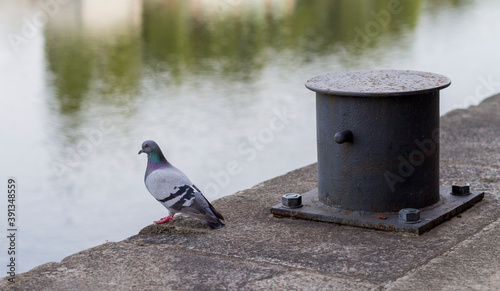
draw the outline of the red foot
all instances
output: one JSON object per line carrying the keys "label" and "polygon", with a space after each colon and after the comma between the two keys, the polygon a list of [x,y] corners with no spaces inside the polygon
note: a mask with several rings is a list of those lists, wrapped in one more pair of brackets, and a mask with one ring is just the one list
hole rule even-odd
{"label": "red foot", "polygon": [[174,214],[170,214],[172,215],[163,218],[157,221],[153,221],[157,224],[160,224],[165,223],[172,222],[176,219],[174,219]]}

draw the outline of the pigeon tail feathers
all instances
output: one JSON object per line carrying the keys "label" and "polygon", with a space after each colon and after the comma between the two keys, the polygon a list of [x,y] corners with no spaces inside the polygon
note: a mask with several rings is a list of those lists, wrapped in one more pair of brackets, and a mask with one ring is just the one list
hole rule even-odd
{"label": "pigeon tail feathers", "polygon": [[218,229],[222,228],[225,224],[224,224],[220,221],[217,223],[215,223],[207,221],[203,221],[204,223],[213,229]]}
{"label": "pigeon tail feathers", "polygon": [[224,220],[224,217],[213,207],[211,203],[207,201],[210,208],[210,209],[215,216],[220,220]]}

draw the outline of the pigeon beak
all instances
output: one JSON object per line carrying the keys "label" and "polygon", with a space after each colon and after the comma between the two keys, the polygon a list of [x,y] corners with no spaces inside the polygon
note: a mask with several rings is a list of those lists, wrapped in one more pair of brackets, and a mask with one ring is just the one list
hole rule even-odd
{"label": "pigeon beak", "polygon": [[142,149],[137,153],[139,154],[144,153]]}

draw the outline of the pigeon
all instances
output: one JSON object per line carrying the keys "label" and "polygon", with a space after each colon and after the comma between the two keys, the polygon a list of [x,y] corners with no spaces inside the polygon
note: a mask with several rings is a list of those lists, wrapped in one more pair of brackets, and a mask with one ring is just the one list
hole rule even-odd
{"label": "pigeon", "polygon": [[157,143],[151,140],[143,141],[142,148],[137,154],[147,153],[148,159],[144,180],[146,187],[153,197],[165,207],[169,212],[169,216],[154,222],[158,224],[170,222],[174,221],[174,214],[178,212],[198,219],[213,229],[217,229],[224,226],[223,217],[209,202],[203,195],[199,189],[194,185],[184,173],[172,165],[167,161]]}

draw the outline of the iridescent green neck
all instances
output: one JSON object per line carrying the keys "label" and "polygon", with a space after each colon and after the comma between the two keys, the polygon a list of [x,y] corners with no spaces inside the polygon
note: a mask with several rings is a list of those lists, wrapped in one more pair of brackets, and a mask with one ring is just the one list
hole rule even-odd
{"label": "iridescent green neck", "polygon": [[146,168],[145,179],[149,176],[149,174],[158,169],[164,168],[169,166],[170,165],[161,152],[160,153],[154,152],[148,154],[148,163]]}
{"label": "iridescent green neck", "polygon": [[151,164],[155,165],[159,165],[163,164],[168,163],[162,153],[153,152],[148,155],[148,163]]}

